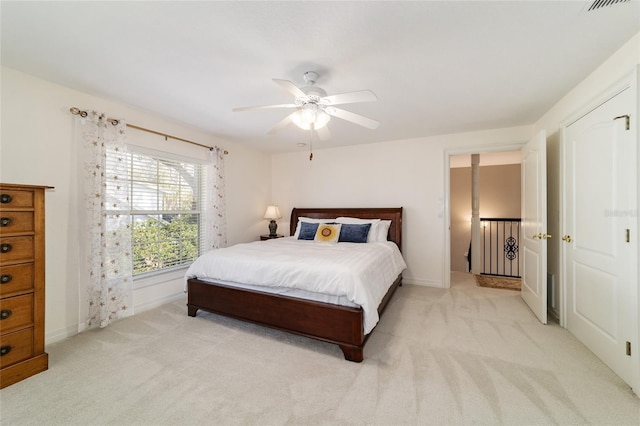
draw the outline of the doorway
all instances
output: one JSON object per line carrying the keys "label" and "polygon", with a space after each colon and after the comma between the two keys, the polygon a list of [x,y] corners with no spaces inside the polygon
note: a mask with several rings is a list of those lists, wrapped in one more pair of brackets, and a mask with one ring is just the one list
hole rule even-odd
{"label": "doorway", "polygon": [[[470,226],[471,200],[469,196],[469,217],[452,218],[451,170],[453,161],[453,168],[461,167],[463,163],[457,163],[457,161],[466,161],[465,158],[469,158],[468,163],[470,168],[470,155],[480,153],[481,157],[494,157],[495,161],[502,161],[502,163],[514,160],[506,160],[509,156],[514,155],[508,153],[519,152],[524,143],[513,143],[511,144],[482,146],[478,146],[470,148],[460,148],[446,149],[444,152],[445,191],[444,208],[445,212],[444,231],[444,244],[443,287],[450,288],[451,284],[450,276],[452,269],[452,253],[451,230],[452,220],[462,221],[460,222],[468,221]],[[467,247],[460,250],[458,247],[460,243],[456,244],[456,254],[466,264],[465,253],[469,250],[469,241],[466,242]],[[460,259],[456,259],[456,264],[459,265]]]}
{"label": "doorway", "polygon": [[[478,195],[480,203],[479,210],[481,223],[480,234],[480,248],[478,253],[474,253],[471,249],[472,175],[471,156],[467,154],[451,156],[450,160],[451,250],[451,271],[470,272],[472,255],[477,255],[482,260],[480,270],[475,272],[485,275],[520,278],[521,267],[519,245],[521,206],[521,156],[519,151],[484,153],[480,154],[479,181]],[[505,254],[505,247],[509,249]]]}

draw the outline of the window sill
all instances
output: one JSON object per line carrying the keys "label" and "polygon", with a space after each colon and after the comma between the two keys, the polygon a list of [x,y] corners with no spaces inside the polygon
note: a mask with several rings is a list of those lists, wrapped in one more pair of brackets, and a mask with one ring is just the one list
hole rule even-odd
{"label": "window sill", "polygon": [[152,273],[135,278],[134,277],[133,289],[139,289],[156,285],[166,282],[184,278],[185,273],[189,266],[171,270],[171,271]]}

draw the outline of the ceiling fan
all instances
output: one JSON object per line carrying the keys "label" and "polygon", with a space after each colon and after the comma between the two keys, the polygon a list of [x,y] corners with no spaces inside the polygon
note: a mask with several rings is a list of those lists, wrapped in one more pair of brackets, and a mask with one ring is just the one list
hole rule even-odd
{"label": "ceiling fan", "polygon": [[319,138],[325,140],[331,137],[326,126],[331,117],[339,118],[370,129],[375,129],[381,124],[377,121],[343,109],[334,107],[338,105],[353,103],[378,101],[376,96],[371,90],[363,90],[328,96],[324,90],[314,85],[320,75],[313,71],[304,72],[304,79],[306,86],[300,88],[289,80],[273,79],[274,82],[295,96],[293,103],[243,107],[233,109],[234,112],[250,110],[285,108],[294,108],[295,110],[270,129],[266,134],[274,134],[292,123],[305,130],[315,130],[318,134]]}

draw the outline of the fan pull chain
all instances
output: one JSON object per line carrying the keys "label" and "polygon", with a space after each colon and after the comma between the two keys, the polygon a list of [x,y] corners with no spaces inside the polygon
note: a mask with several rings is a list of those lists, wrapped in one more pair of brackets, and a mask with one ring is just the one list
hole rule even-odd
{"label": "fan pull chain", "polygon": [[315,129],[314,127],[314,123],[311,123],[310,126],[310,140],[309,144],[310,150],[309,161],[312,161],[313,157],[312,147],[313,133]]}

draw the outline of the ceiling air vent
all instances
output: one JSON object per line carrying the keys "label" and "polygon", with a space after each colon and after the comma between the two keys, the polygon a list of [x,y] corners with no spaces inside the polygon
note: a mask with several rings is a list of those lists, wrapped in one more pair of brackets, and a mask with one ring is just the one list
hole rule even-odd
{"label": "ceiling air vent", "polygon": [[590,7],[588,8],[588,12],[606,7],[611,6],[618,3],[625,3],[631,1],[629,0],[594,0]]}

